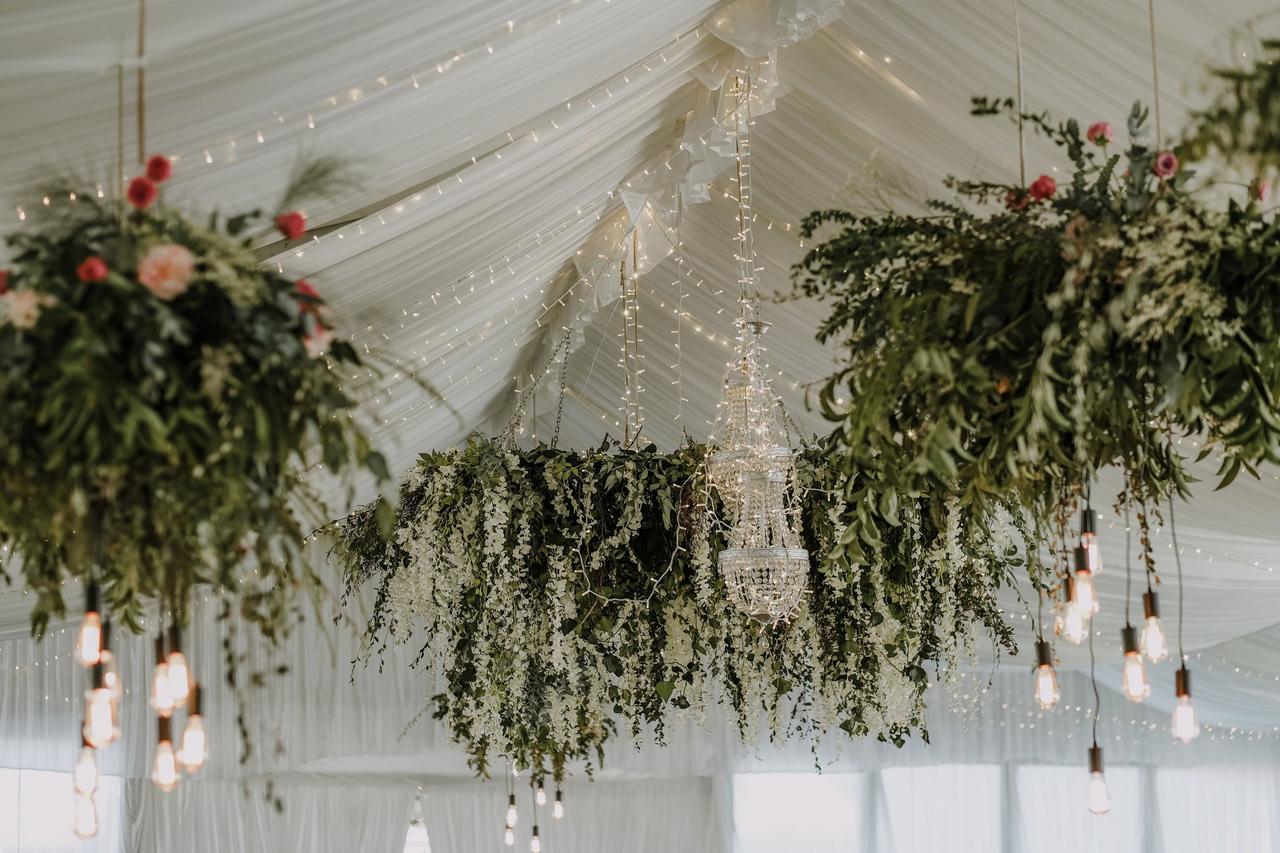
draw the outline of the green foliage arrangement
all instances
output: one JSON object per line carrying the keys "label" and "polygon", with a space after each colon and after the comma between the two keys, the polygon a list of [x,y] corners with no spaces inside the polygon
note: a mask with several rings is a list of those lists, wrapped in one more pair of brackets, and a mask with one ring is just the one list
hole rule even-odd
{"label": "green foliage arrangement", "polygon": [[375,507],[353,514],[337,526],[337,553],[347,566],[351,594],[370,583],[377,591],[368,633],[370,656],[380,655],[388,643],[418,643],[417,665],[440,671],[439,691],[427,705],[466,749],[477,772],[486,773],[496,755],[559,779],[570,761],[601,762],[606,742],[621,724],[636,738],[661,737],[672,715],[701,716],[714,702],[726,702],[745,742],[761,736],[818,738],[830,728],[900,743],[921,723],[927,662],[965,658],[979,628],[1012,645],[993,595],[1019,564],[1013,544],[968,536],[942,508],[906,499],[896,509],[899,523],[855,563],[844,550],[842,474],[826,464],[826,449],[809,448],[796,459],[805,546],[815,558],[805,603],[790,624],[767,630],[730,606],[714,557],[725,541],[714,520],[717,502],[705,479],[706,447],[690,443],[670,453],[605,445],[583,452],[541,446],[528,450],[507,449],[500,439],[475,438],[465,448],[423,455],[403,486],[392,544],[382,538]]}
{"label": "green foliage arrangement", "polygon": [[[817,395],[823,414],[836,423],[827,460],[847,482],[851,505],[841,517],[853,534],[838,550],[850,562],[894,532],[899,522],[885,510],[885,496],[953,502],[968,531],[990,531],[1003,510],[1023,519],[1030,554],[1064,532],[1066,515],[1104,465],[1122,468],[1125,486],[1116,504],[1144,506],[1185,491],[1188,477],[1176,443],[1184,434],[1203,437],[1201,456],[1220,456],[1222,486],[1265,460],[1280,460],[1280,242],[1276,223],[1256,202],[1212,206],[1188,189],[1189,174],[1174,151],[1158,151],[1145,144],[1147,112],[1136,104],[1128,119],[1129,145],[1122,153],[1110,150],[1111,126],[1098,122],[1082,133],[1075,120],[1055,124],[1047,115],[1024,115],[1023,119],[1062,148],[1073,169],[1064,187],[1044,175],[1028,187],[949,180],[960,202],[931,202],[931,215],[858,216],[842,211],[816,211],[803,225],[807,238],[835,225],[795,269],[796,293],[829,301],[832,310],[817,337],[841,342],[845,358]],[[974,99],[975,115],[1016,115],[1011,101]]]}
{"label": "green foliage arrangement", "polygon": [[[159,185],[170,176],[170,161],[156,156],[129,186],[126,205],[63,186],[39,228],[10,236],[12,267],[0,274],[0,538],[11,546],[10,561],[36,599],[32,617],[37,634],[65,609],[60,586],[68,577],[98,583],[111,618],[138,631],[143,606],[152,601],[180,615],[193,586],[204,583],[223,590],[234,611],[274,639],[288,620],[292,593],[317,581],[302,559],[299,511],[325,512],[298,475],[316,461],[335,473],[361,466],[386,479],[386,465],[350,416],[356,402],[343,391],[329,363],[359,364],[350,345],[333,337],[325,303],[306,282],[294,282],[259,263],[251,247],[250,228],[264,218],[259,211],[201,225],[157,202]],[[299,170],[284,202],[291,204],[335,179],[335,163],[320,159]],[[286,236],[298,236],[305,226],[301,213],[284,212],[274,222]]]}

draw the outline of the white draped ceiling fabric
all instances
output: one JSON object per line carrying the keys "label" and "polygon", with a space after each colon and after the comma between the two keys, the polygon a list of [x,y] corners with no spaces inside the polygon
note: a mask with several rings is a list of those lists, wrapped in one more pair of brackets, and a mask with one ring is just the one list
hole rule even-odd
{"label": "white draped ceiling fabric", "polygon": [[[622,386],[618,267],[632,226],[639,239],[643,435],[662,446],[709,433],[732,337],[735,227],[720,88],[744,55],[761,61],[761,99],[752,107],[757,251],[765,292],[786,292],[789,267],[803,255],[798,222],[813,208],[915,205],[948,174],[1011,181],[1017,169],[1011,126],[966,115],[969,95],[1013,92],[1013,4],[983,0],[494,0],[486,1],[148,0],[146,150],[178,157],[168,200],[204,210],[271,206],[292,164],[307,152],[345,157],[361,171],[358,185],[308,212],[316,238],[264,246],[264,261],[317,284],[355,342],[395,359],[402,369],[351,378],[397,471],[422,451],[505,425],[519,391],[551,372],[532,396],[524,434],[582,447],[619,432]],[[501,785],[472,782],[462,754],[433,721],[407,727],[431,691],[430,674],[409,670],[410,653],[393,651],[383,671],[346,669],[358,649],[353,629],[308,627],[260,660],[287,661],[292,669],[256,698],[257,752],[240,765],[231,698],[211,689],[208,712],[215,753],[201,777],[165,797],[144,780],[151,740],[144,705],[145,640],[121,643],[130,692],[124,745],[109,752],[105,770],[120,777],[98,850],[399,850],[418,785],[435,850],[489,850],[500,834]],[[1276,473],[1215,493],[1209,460],[1192,503],[1179,513],[1186,590],[1186,637],[1205,734],[1193,747],[1174,749],[1167,730],[1173,667],[1159,667],[1148,707],[1128,706],[1115,691],[1124,590],[1122,522],[1104,513],[1102,603],[1095,643],[1103,689],[1102,730],[1111,764],[1190,766],[1229,762],[1275,763],[1280,719],[1280,540]],[[29,0],[0,9],[0,231],[38,222],[45,201],[29,190],[40,174],[73,172],[112,189],[117,65],[135,66],[136,6],[133,0]],[[807,745],[742,751],[716,718],[678,731],[667,750],[615,748],[597,782],[566,785],[570,817],[547,834],[549,850],[729,850],[733,842],[731,773],[812,769]],[[966,677],[950,703],[939,693],[930,712],[933,745],[821,744],[818,756],[836,770],[866,771],[905,763],[1082,763],[1091,692],[1079,671],[1064,674],[1064,707],[1046,715],[1032,708],[1022,659]],[[1121,125],[1132,101],[1151,97],[1145,1],[1025,0],[1022,14],[1028,108]],[[72,766],[82,674],[69,663],[70,633],[60,624],[42,645],[27,639],[27,596],[0,591],[0,767],[36,785],[41,773]],[[1247,59],[1254,43],[1246,24],[1275,28],[1266,0],[1157,2],[1165,124],[1174,128],[1199,97],[1206,66]],[[804,406],[803,385],[827,374],[835,354],[812,340],[823,306],[793,301],[766,307],[774,383],[805,430],[826,429]],[[216,682],[223,626],[208,617],[192,630],[192,658],[204,682]],[[1166,624],[1172,629],[1177,595],[1168,530],[1157,534]],[[1035,137],[1027,141],[1030,174],[1066,169],[1058,154]],[[280,816],[261,800],[259,781],[276,776],[287,806]],[[1012,590],[1004,606],[1029,649],[1027,608]],[[131,87],[124,144],[130,163],[137,157]],[[1058,644],[1069,669],[1088,669],[1085,650]],[[424,394],[404,374],[413,369],[445,398]],[[570,350],[564,365],[548,361],[566,334]],[[563,368],[566,388],[560,413],[556,381]]]}

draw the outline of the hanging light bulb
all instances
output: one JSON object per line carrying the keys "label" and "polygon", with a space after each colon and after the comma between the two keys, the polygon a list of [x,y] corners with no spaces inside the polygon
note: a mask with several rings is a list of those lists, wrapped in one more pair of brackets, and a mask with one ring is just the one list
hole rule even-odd
{"label": "hanging light bulb", "polygon": [[1143,596],[1145,622],[1142,633],[1140,647],[1143,653],[1153,663],[1159,663],[1168,657],[1168,643],[1160,622],[1157,594],[1149,589]]}
{"label": "hanging light bulb", "polygon": [[104,667],[99,663],[93,667],[93,688],[86,693],[86,711],[82,734],[84,740],[93,748],[103,748],[112,741],[114,734],[114,725],[110,690],[104,684]]}
{"label": "hanging light bulb", "polygon": [[185,707],[190,691],[190,677],[187,661],[181,650],[181,636],[179,627],[176,623],[170,626],[167,662],[168,675],[170,686],[170,693],[175,708]]}
{"label": "hanging light bulb", "polygon": [[102,646],[102,630],[99,609],[99,590],[96,583],[90,582],[85,590],[85,613],[77,634],[76,657],[83,667],[90,667],[100,662]]}
{"label": "hanging light bulb", "polygon": [[515,838],[513,829],[509,826],[507,826],[504,831],[504,842],[506,846],[514,846]]}
{"label": "hanging light bulb", "polygon": [[541,806],[546,805],[547,799],[543,781],[540,779],[537,783],[535,795],[535,799],[536,805]]}
{"label": "hanging light bulb", "polygon": [[553,808],[553,818],[558,820],[564,818],[564,810],[562,793],[558,788],[555,793],[555,798]]}
{"label": "hanging light bulb", "polygon": [[506,827],[513,827],[517,824],[518,818],[518,813],[514,794],[509,794],[509,801],[506,816]]}
{"label": "hanging light bulb", "polygon": [[1044,640],[1038,640],[1035,645],[1037,660],[1037,664],[1034,674],[1035,696],[1042,709],[1047,710],[1053,708],[1060,696],[1060,691],[1056,673],[1052,664],[1052,649],[1050,643]]}
{"label": "hanging light bulb", "polygon": [[1124,695],[1133,702],[1143,702],[1151,692],[1142,657],[1139,651],[1136,628],[1127,624],[1122,630],[1122,644],[1124,652],[1124,660],[1122,674],[1122,687]]}
{"label": "hanging light bulb", "polygon": [[171,682],[167,664],[163,637],[156,637],[155,644],[156,663],[153,673],[150,706],[163,718],[167,718],[172,714],[174,707]]}
{"label": "hanging light bulb", "polygon": [[1082,512],[1080,544],[1085,552],[1088,568],[1092,575],[1097,576],[1102,569],[1101,555],[1097,535],[1097,513],[1087,506]]}
{"label": "hanging light bulb", "polygon": [[1190,679],[1190,674],[1184,663],[1182,667],[1175,673],[1175,686],[1176,702],[1172,719],[1172,731],[1174,738],[1184,743],[1188,743],[1199,735],[1200,729],[1194,707],[1191,702]]}
{"label": "hanging light bulb", "polygon": [[74,834],[81,839],[93,838],[98,832],[98,819],[93,795],[88,793],[78,793],[75,798],[72,827]]}
{"label": "hanging light bulb", "polygon": [[95,751],[88,741],[82,737],[82,748],[73,772],[73,786],[76,794],[92,794],[96,789],[99,777]]}
{"label": "hanging light bulb", "polygon": [[167,717],[159,717],[158,721],[158,735],[151,781],[164,792],[172,791],[176,785],[178,780],[177,767],[171,739],[171,720]]}
{"label": "hanging light bulb", "polygon": [[535,824],[532,830],[532,834],[530,844],[530,853],[540,853],[541,849],[541,843],[538,830],[538,826]]}
{"label": "hanging light bulb", "polygon": [[201,769],[207,756],[206,734],[203,725],[200,702],[201,690],[199,684],[193,684],[191,688],[186,725],[184,729],[178,759],[188,773],[195,773]]}
{"label": "hanging light bulb", "polygon": [[1104,773],[1102,749],[1095,744],[1088,750],[1090,776],[1088,786],[1087,798],[1089,811],[1096,815],[1104,815],[1110,811],[1110,800]]}
{"label": "hanging light bulb", "polygon": [[1082,617],[1089,618],[1097,612],[1099,607],[1094,588],[1092,574],[1088,565],[1088,555],[1086,549],[1082,546],[1076,546],[1074,553],[1075,572],[1072,587],[1072,604]]}

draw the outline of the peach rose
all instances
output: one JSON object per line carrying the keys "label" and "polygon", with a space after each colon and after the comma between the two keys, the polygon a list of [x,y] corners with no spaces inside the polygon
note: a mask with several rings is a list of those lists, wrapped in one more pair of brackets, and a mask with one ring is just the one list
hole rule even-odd
{"label": "peach rose", "polygon": [[189,250],[177,244],[165,244],[153,248],[144,256],[139,264],[137,277],[140,283],[149,289],[156,298],[168,301],[179,296],[187,290],[195,265],[195,258]]}
{"label": "peach rose", "polygon": [[8,291],[0,297],[0,301],[5,307],[4,315],[15,328],[25,330],[33,328],[38,321],[42,308],[56,304],[56,298],[50,295],[44,295],[30,289]]}

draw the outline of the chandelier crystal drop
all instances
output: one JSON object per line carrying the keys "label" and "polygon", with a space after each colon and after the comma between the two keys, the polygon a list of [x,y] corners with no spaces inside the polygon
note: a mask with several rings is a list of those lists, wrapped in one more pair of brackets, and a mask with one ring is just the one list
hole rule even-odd
{"label": "chandelier crystal drop", "polygon": [[801,544],[797,504],[794,498],[794,452],[781,440],[784,432],[778,422],[779,403],[765,375],[763,336],[768,325],[759,319],[758,283],[752,233],[749,137],[750,74],[741,74],[737,77],[736,142],[738,197],[738,259],[742,312],[739,321],[735,356],[725,381],[721,433],[708,460],[708,474],[723,503],[728,524],[727,545],[717,559],[733,606],[766,626],[786,620],[800,608],[807,586],[810,559]]}

